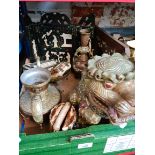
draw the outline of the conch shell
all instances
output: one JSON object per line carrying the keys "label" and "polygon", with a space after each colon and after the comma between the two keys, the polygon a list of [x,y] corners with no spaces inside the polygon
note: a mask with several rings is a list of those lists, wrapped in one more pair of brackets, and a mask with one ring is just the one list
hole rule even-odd
{"label": "conch shell", "polygon": [[58,131],[62,129],[63,131],[67,130],[72,129],[74,124],[75,124],[76,120],[76,113],[75,108],[69,103],[71,102],[67,102],[65,103],[60,103],[60,104],[55,106],[51,111],[49,118],[50,120],[50,127],[52,131]]}

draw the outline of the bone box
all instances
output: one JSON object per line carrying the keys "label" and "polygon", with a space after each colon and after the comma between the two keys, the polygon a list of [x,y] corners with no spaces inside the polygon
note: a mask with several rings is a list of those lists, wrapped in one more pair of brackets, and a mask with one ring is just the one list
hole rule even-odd
{"label": "bone box", "polygon": [[[66,131],[52,132],[49,129],[49,124],[48,120],[49,114],[43,119],[45,119],[42,130],[39,125],[34,122],[31,118],[21,114],[19,123],[20,125],[20,138],[21,140],[19,144],[19,154],[22,155],[74,155],[78,154],[83,155],[87,154],[90,155],[103,155],[101,154],[110,155],[116,155],[125,152],[134,152],[134,141],[135,125],[134,121],[129,121],[127,126],[123,127],[115,126],[106,122],[103,124],[88,126],[83,128],[70,130]],[[104,52],[112,53],[114,52],[118,52],[122,53],[129,52],[129,47],[120,42],[114,39],[109,35],[99,28],[94,26],[93,43],[93,48],[96,54],[100,55]],[[70,72],[67,77],[54,84],[60,91],[62,96],[61,101],[64,102],[68,100],[69,93],[78,85],[79,79],[75,78],[75,73]],[[24,117],[25,125],[23,129],[23,116]]]}

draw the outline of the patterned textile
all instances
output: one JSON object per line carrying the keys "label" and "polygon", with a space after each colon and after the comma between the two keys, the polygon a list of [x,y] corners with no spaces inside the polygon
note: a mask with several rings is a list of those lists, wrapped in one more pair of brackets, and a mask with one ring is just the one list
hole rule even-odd
{"label": "patterned textile", "polygon": [[86,3],[72,3],[72,23],[77,25],[82,16],[86,16],[90,13],[94,13],[96,17],[95,20],[95,24],[99,26],[100,27],[126,27],[135,26],[135,3],[90,3],[92,4]]}
{"label": "patterned textile", "polygon": [[99,7],[83,7],[73,6],[72,9],[72,24],[76,24],[74,25],[78,24],[82,16],[83,17],[87,16],[92,13],[94,14],[96,18],[95,19],[95,23],[97,26],[103,14],[103,8]]}
{"label": "patterned textile", "polygon": [[125,27],[134,26],[135,24],[135,5],[131,3],[114,3],[112,4],[107,4],[104,8],[104,14],[103,12],[104,16],[101,19],[100,23],[99,24],[100,27]]}

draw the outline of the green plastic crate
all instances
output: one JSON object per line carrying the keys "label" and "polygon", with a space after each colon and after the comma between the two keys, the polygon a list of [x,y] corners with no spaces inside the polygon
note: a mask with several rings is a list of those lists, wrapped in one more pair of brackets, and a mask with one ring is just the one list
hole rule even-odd
{"label": "green plastic crate", "polygon": [[[110,137],[130,136],[134,135],[135,131],[135,122],[130,120],[125,128],[120,128],[119,126],[115,126],[111,124],[94,125],[89,127],[80,129],[64,131],[55,132],[40,134],[28,135],[24,134],[20,134],[21,141],[19,144],[19,154],[22,155],[118,155],[119,153],[128,152],[133,152],[135,148],[128,149],[123,145],[127,145],[129,144],[125,141],[118,143],[116,142],[118,148],[121,148],[122,145],[126,149],[112,149],[118,151],[113,151],[105,153],[104,152]],[[128,51],[129,47],[112,38],[112,37],[98,27],[95,27],[95,34],[97,42],[103,42],[107,44],[108,48],[110,48],[112,52],[113,51],[123,53]],[[106,49],[100,49],[97,45],[99,44],[96,44],[96,51],[101,51]],[[117,146],[115,144],[108,147],[114,148]]]}

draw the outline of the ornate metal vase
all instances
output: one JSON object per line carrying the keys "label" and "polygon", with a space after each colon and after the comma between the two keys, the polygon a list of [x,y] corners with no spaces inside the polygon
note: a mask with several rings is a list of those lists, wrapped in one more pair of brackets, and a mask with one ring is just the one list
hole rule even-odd
{"label": "ornate metal vase", "polygon": [[36,68],[30,69],[26,71],[24,71],[20,78],[22,83],[24,86],[26,90],[21,96],[20,99],[20,106],[21,110],[25,112],[27,114],[32,116],[35,122],[42,124],[43,122],[43,114],[48,113],[51,108],[59,102],[60,98],[60,94],[58,90],[54,87],[53,86],[49,86],[50,78],[51,80],[51,75],[49,71],[45,69],[38,67]]}
{"label": "ornate metal vase", "polygon": [[74,70],[78,72],[80,71],[80,72],[84,70],[87,66],[88,60],[92,55],[91,46],[91,37],[90,39],[91,32],[87,29],[82,29],[80,30],[81,40],[81,45],[76,51],[74,55],[73,62],[73,66]]}
{"label": "ornate metal vase", "polygon": [[89,30],[87,29],[82,29],[80,30],[81,38],[81,46],[84,47],[90,46],[87,44],[89,44],[90,38],[90,34],[91,34]]}

